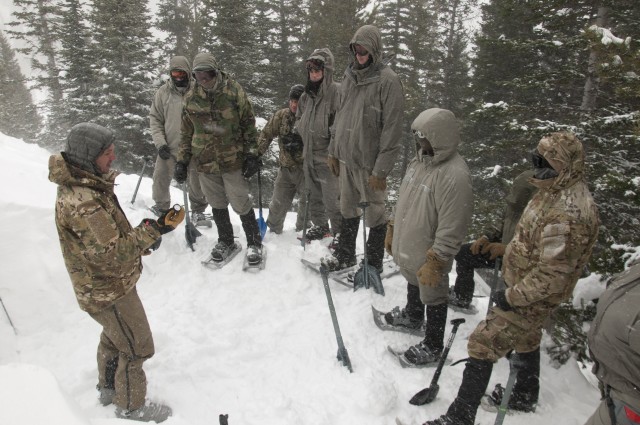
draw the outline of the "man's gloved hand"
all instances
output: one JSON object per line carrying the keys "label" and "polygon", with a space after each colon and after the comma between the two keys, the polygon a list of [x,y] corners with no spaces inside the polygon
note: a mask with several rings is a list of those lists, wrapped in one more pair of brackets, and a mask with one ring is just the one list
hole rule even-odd
{"label": "man's gloved hand", "polygon": [[509,303],[506,297],[506,290],[502,289],[503,290],[498,290],[494,292],[491,298],[495,306],[499,308],[504,311],[511,311],[513,308]]}
{"label": "man's gloved hand", "polygon": [[504,244],[496,242],[497,243],[489,243],[485,245],[482,249],[482,254],[490,253],[490,260],[494,260],[498,257],[500,257],[504,255],[506,247]]}
{"label": "man's gloved hand", "polygon": [[386,178],[379,177],[372,175],[371,175],[368,180],[369,187],[373,190],[376,191],[385,191],[387,186],[386,182]]}
{"label": "man's gloved hand", "polygon": [[161,234],[165,234],[172,231],[184,220],[185,216],[185,211],[183,207],[177,204],[165,212],[162,216],[158,218],[157,223],[159,230]]}
{"label": "man's gloved hand", "polygon": [[436,287],[441,282],[445,272],[446,261],[442,260],[432,249],[428,249],[426,256],[426,262],[417,272],[417,276],[420,283],[431,287]]}
{"label": "man's gloved hand", "polygon": [[165,144],[166,145],[162,145],[158,150],[158,155],[161,159],[166,160],[170,159],[171,157],[171,152],[169,146]]}
{"label": "man's gloved hand", "polygon": [[161,245],[162,239],[162,237],[159,237],[148,249],[148,250],[153,251],[157,251]]}
{"label": "man's gloved hand", "polygon": [[471,244],[470,249],[471,253],[474,255],[478,255],[481,251],[484,246],[489,243],[489,239],[485,236],[483,234],[483,236],[479,238]]}
{"label": "man's gloved hand", "polygon": [[340,173],[340,169],[339,160],[336,158],[332,156],[328,156],[327,159],[327,164],[330,170],[334,176],[338,177]]}
{"label": "man's gloved hand", "polygon": [[394,226],[394,222],[390,219],[387,224],[387,229],[384,242],[384,246],[387,253],[392,256],[393,255],[392,250],[392,245]]}
{"label": "man's gloved hand", "polygon": [[174,178],[178,184],[182,184],[187,180],[188,172],[188,164],[184,163],[185,162],[178,161],[175,166],[174,177]]}
{"label": "man's gloved hand", "polygon": [[252,154],[247,154],[245,157],[242,168],[242,174],[245,178],[249,178],[256,174],[262,165],[262,161],[259,157]]}
{"label": "man's gloved hand", "polygon": [[290,155],[294,156],[302,152],[303,148],[303,143],[302,139],[300,135],[296,133],[290,133],[282,136],[282,141],[283,147]]}

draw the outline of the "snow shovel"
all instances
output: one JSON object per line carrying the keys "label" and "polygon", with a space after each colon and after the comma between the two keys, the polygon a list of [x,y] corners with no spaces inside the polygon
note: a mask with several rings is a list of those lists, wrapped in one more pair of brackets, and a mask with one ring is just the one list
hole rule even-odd
{"label": "snow shovel", "polygon": [[367,245],[366,218],[366,209],[370,202],[362,202],[358,205],[362,208],[364,248],[363,266],[357,271],[354,277],[354,291],[363,286],[367,289],[372,285],[375,293],[385,296],[385,294],[380,275],[376,269],[368,264]]}
{"label": "snow shovel", "polygon": [[465,318],[457,318],[459,319],[454,319],[450,322],[453,326],[447,344],[442,353],[436,370],[433,376],[430,386],[421,390],[413,396],[409,402],[413,405],[418,405],[416,406],[427,404],[434,400],[439,390],[439,387],[437,383],[449,351],[455,337],[458,327],[465,322]]}
{"label": "snow shovel", "polygon": [[340,330],[334,305],[332,299],[331,293],[328,281],[328,271],[324,264],[321,264],[320,271],[322,278],[328,303],[330,312],[337,341],[338,347],[337,359],[353,374],[353,371],[349,356],[343,341]]}
{"label": "snow shovel", "polygon": [[259,167],[258,172],[258,183],[259,205],[259,216],[257,220],[261,236],[261,240],[265,240],[264,239],[267,229],[267,225],[263,217],[262,207],[261,184],[261,170]]}
{"label": "snow shovel", "polygon": [[144,174],[144,172],[148,162],[150,162],[150,158],[146,157],[148,158],[143,158],[143,166],[136,186],[131,200],[131,204],[133,205],[135,201],[140,184]]}
{"label": "snow shovel", "polygon": [[310,200],[310,190],[307,188],[305,192],[306,201],[304,213],[304,221],[302,235],[301,239],[301,244],[303,248],[303,250],[306,250],[306,236],[308,215]]}
{"label": "snow shovel", "polygon": [[498,283],[498,277],[499,271],[501,268],[502,257],[498,257],[495,261],[494,272],[492,278],[492,283],[490,291],[490,294],[488,302],[487,315],[489,312],[493,304],[494,293],[496,292]]}
{"label": "snow shovel", "polygon": [[193,245],[196,241],[197,237],[202,235],[195,227],[190,218],[189,205],[187,186],[186,182],[182,184],[182,188],[184,196],[185,212],[186,222],[185,231],[185,235],[188,246],[190,247],[192,251],[195,251]]}

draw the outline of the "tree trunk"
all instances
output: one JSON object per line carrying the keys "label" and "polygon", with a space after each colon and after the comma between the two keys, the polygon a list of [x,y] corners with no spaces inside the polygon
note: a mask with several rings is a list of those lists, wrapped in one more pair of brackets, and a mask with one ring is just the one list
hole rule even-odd
{"label": "tree trunk", "polygon": [[[587,75],[584,88],[582,103],[580,109],[586,112],[591,112],[596,109],[596,104],[599,85],[599,77],[597,68],[599,63],[599,57],[597,49],[592,46],[588,62]],[[609,22],[609,7],[600,6],[597,13],[596,24],[599,27],[606,27]]]}

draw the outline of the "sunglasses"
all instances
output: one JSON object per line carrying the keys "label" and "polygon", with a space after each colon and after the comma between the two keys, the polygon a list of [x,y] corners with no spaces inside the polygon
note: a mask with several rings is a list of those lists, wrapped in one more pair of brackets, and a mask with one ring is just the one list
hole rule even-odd
{"label": "sunglasses", "polygon": [[306,67],[307,71],[310,72],[319,72],[323,71],[324,67],[320,65],[321,66],[317,65],[309,64]]}
{"label": "sunglasses", "polygon": [[369,54],[369,52],[363,46],[359,45],[355,45],[354,48],[355,54],[359,56],[365,56]]}
{"label": "sunglasses", "polygon": [[179,70],[172,70],[170,74],[172,78],[179,79],[183,79],[187,78],[187,74],[185,71]]}

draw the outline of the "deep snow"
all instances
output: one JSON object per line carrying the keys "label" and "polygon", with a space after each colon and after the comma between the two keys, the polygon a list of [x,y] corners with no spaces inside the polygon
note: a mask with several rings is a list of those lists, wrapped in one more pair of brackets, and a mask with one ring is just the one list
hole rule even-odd
{"label": "deep snow", "polygon": [[[183,226],[164,237],[160,250],[143,259],[145,269],[137,286],[153,331],[157,354],[145,364],[148,381],[148,397],[169,404],[175,413],[166,425],[217,425],[219,413],[228,413],[230,425],[394,424],[396,416],[413,425],[442,415],[457,393],[464,365],[443,368],[438,397],[429,405],[417,407],[407,403],[414,393],[429,385],[434,369],[402,369],[386,349],[387,344],[405,348],[418,342],[418,337],[378,330],[371,318],[370,305],[386,311],[405,302],[406,284],[399,275],[385,281],[385,298],[368,290],[353,291],[334,283],[330,284],[343,338],[354,368],[352,375],[336,359],[337,346],[321,278],[301,265],[300,258],[316,259],[328,252],[318,241],[303,250],[294,234],[295,213],[288,214],[283,235],[266,234],[265,244],[270,253],[266,269],[258,273],[241,271],[242,255],[222,270],[210,271],[199,264],[216,240],[216,229],[203,229],[194,253],[186,247]],[[54,222],[55,185],[48,181],[47,161],[50,154],[41,148],[0,134],[0,230],[3,238],[0,247],[0,295],[18,333],[14,332],[4,312],[0,310],[0,425],[49,425],[130,423],[114,418],[113,406],[102,407],[96,399],[96,351],[101,327],[78,308],[62,258]],[[505,423],[515,425],[547,424],[582,425],[599,403],[599,392],[589,384],[573,360],[558,370],[552,367],[543,349],[540,404],[536,413],[507,416]],[[129,203],[139,176],[122,174],[116,181],[120,203],[134,226],[151,213],[151,179],[144,177],[135,204]],[[487,308],[487,297],[474,298],[480,313],[472,317],[449,311],[449,320],[461,316],[468,320],[460,328],[449,357],[455,360],[466,357],[466,340]],[[603,289],[594,276],[579,283],[575,294],[589,300]],[[508,363],[503,359],[495,366],[490,386],[507,380]],[[476,423],[494,424],[495,415],[479,409]],[[245,241],[238,215],[231,213],[235,232],[244,247]],[[172,187],[173,202],[183,203],[181,191]],[[477,284],[476,294],[488,294],[485,284]],[[358,238],[358,249],[362,251],[362,237]]]}

